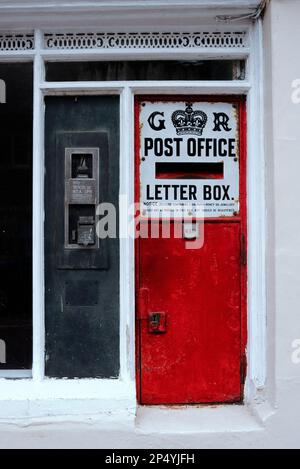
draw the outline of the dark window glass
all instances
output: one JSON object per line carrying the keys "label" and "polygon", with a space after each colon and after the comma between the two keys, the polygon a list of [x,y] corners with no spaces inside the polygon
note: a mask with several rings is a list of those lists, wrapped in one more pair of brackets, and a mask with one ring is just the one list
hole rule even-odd
{"label": "dark window glass", "polygon": [[244,71],[245,65],[244,61],[237,61],[225,60],[223,61],[143,61],[101,62],[46,63],[46,79],[49,81],[144,81],[150,80],[151,81],[161,80],[165,81],[180,80],[223,80],[244,79]]}
{"label": "dark window glass", "polygon": [[0,86],[6,88],[6,103],[0,103],[0,175],[1,179],[0,190],[0,370],[11,369],[31,369],[32,365],[32,158],[33,82],[33,69],[32,64],[0,64]]}

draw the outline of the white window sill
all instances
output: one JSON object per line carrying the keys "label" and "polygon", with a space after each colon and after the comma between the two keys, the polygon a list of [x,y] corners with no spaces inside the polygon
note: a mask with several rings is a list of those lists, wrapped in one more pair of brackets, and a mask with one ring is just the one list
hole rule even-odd
{"label": "white window sill", "polygon": [[255,432],[264,430],[263,424],[258,417],[255,417],[247,406],[243,405],[224,405],[220,406],[195,406],[171,408],[165,407],[139,407],[137,413],[136,428],[144,433],[161,433],[165,434],[198,433]]}
{"label": "white window sill", "polygon": [[32,379],[32,371],[30,370],[1,370],[0,373],[0,379]]}
{"label": "white window sill", "polygon": [[97,380],[93,379],[81,380],[61,380],[49,379],[39,382],[27,379],[21,380],[0,379],[0,420],[15,419],[32,419],[50,417],[77,417],[96,416],[107,417],[111,419],[134,419],[136,414],[136,398],[134,382],[126,382],[119,380]]}
{"label": "white window sill", "polygon": [[123,424],[134,433],[149,434],[187,434],[257,432],[264,430],[265,422],[275,411],[267,400],[257,406],[235,405],[170,407],[162,406],[155,407],[139,406],[136,401],[135,381],[128,382],[117,380],[61,380],[49,379],[39,382],[28,379],[13,380],[9,379],[0,379],[0,424],[13,423],[27,426],[36,422],[46,425],[53,422],[58,422],[62,423],[71,422],[83,423],[96,422],[118,428]]}

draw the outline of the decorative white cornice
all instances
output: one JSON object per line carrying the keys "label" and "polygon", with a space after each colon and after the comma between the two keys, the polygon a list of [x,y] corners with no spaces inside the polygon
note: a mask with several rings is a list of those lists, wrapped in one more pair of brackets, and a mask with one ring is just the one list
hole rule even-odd
{"label": "decorative white cornice", "polygon": [[157,33],[98,33],[94,32],[80,33],[69,33],[45,34],[44,48],[50,50],[89,50],[106,49],[110,50],[125,49],[149,49],[153,50],[158,49],[213,49],[217,48],[228,49],[239,49],[248,47],[248,34],[245,32],[213,32],[201,31],[203,32],[187,33],[169,32]]}
{"label": "decorative white cornice", "polygon": [[[206,31],[201,31],[188,33],[176,32],[162,32],[122,33],[112,32],[108,33],[98,32],[71,32],[46,33],[42,37],[42,47],[45,52],[86,50],[87,51],[98,51],[102,50],[114,52],[128,50],[140,51],[148,49],[152,51],[169,50],[193,51],[195,52],[207,50],[213,51],[220,49],[224,51],[241,51],[246,50],[249,46],[249,35],[248,31]],[[34,34],[16,33],[0,33],[0,52],[30,51],[35,49]]]}
{"label": "decorative white cornice", "polygon": [[34,34],[23,34],[13,33],[1,34],[0,32],[0,51],[4,52],[13,51],[29,51],[35,49],[34,40]]}
{"label": "decorative white cornice", "polygon": [[0,10],[22,9],[27,10],[33,9],[38,10],[45,10],[49,11],[54,8],[65,9],[109,9],[132,8],[140,7],[147,8],[162,8],[178,7],[219,8],[239,8],[256,9],[262,1],[260,0],[101,0],[97,1],[83,0],[71,0],[67,1],[55,0],[46,1],[40,0],[0,0]]}
{"label": "decorative white cornice", "polygon": [[111,29],[115,27],[124,30],[147,27],[157,28],[170,26],[195,27],[199,24],[209,22],[216,23],[216,16],[221,15],[229,16],[233,15],[254,14],[261,0],[109,0],[90,1],[86,0],[71,0],[67,1],[53,0],[49,1],[35,0],[0,0],[0,28],[8,30],[12,29],[45,28],[62,27],[60,28],[91,27],[101,29],[107,27]]}

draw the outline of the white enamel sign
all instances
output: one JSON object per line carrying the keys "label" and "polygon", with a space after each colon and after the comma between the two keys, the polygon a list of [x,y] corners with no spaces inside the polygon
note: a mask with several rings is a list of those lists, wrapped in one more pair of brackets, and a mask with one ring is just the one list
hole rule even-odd
{"label": "white enamel sign", "polygon": [[176,216],[176,212],[183,209],[195,214],[202,212],[205,218],[231,217],[239,214],[239,131],[238,114],[236,105],[231,103],[185,101],[170,102],[166,101],[156,102],[148,101],[142,102],[140,108],[140,152],[141,212],[143,216],[165,218],[171,215]]}

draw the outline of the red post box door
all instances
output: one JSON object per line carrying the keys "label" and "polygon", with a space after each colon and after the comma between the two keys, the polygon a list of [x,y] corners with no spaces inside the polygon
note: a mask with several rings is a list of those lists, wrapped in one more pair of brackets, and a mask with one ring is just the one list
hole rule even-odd
{"label": "red post box door", "polygon": [[[245,108],[243,99],[214,99],[184,98],[138,98],[136,105],[137,143],[136,197],[141,207],[140,227],[143,234],[136,242],[137,336],[137,369],[139,402],[147,405],[242,402],[245,368],[246,326],[246,210],[245,195]],[[187,203],[188,193],[193,195],[192,207],[198,202],[204,209],[203,247],[187,248],[187,239],[177,237],[184,223],[174,216],[170,237],[151,236],[151,225],[161,226],[167,220],[158,218],[158,212],[162,213],[165,206],[169,208]],[[222,188],[226,187],[225,195],[221,196]],[[178,185],[177,194],[171,192]]]}

